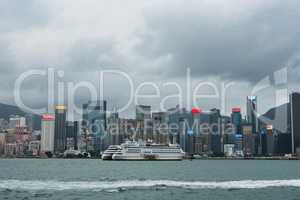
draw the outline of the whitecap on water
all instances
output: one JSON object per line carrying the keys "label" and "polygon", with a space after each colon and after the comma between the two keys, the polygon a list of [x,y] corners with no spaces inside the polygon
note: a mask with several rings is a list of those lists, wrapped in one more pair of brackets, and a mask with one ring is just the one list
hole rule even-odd
{"label": "whitecap on water", "polygon": [[207,181],[185,181],[163,180],[134,180],[112,181],[59,181],[51,180],[47,181],[33,180],[0,180],[0,189],[5,190],[72,190],[90,190],[97,191],[120,192],[120,187],[122,190],[135,189],[160,188],[171,188],[169,187],[178,188],[201,189],[257,189],[271,187],[300,187],[300,179],[293,179],[291,180],[250,180],[228,181],[217,181],[213,182]]}

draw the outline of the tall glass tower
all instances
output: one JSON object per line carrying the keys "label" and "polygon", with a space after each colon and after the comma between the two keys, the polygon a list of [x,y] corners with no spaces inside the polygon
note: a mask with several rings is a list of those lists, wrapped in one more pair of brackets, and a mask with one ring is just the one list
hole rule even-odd
{"label": "tall glass tower", "polygon": [[67,138],[66,133],[66,114],[67,110],[65,106],[56,106],[55,111],[55,123],[54,142],[54,152],[57,153],[63,153],[66,149]]}
{"label": "tall glass tower", "polygon": [[104,140],[108,139],[104,137],[107,129],[107,102],[98,100],[99,101],[89,101],[88,103],[84,104],[83,105],[82,115],[83,121],[83,128],[87,129],[89,133],[93,137],[93,141],[92,141],[94,150],[97,155],[102,151],[106,149],[108,144],[105,143],[108,143]]}
{"label": "tall glass tower", "polygon": [[257,96],[247,96],[247,122],[252,125],[252,129],[253,133],[258,133],[258,128],[257,111]]}
{"label": "tall glass tower", "polygon": [[291,93],[290,96],[291,115],[291,131],[292,149],[292,153],[294,154],[298,151],[299,153],[300,149],[300,124],[298,121],[300,117],[300,93]]}
{"label": "tall glass tower", "polygon": [[242,134],[242,120],[241,109],[239,108],[233,108],[232,110],[231,117],[231,121],[232,123],[235,127],[235,134]]}

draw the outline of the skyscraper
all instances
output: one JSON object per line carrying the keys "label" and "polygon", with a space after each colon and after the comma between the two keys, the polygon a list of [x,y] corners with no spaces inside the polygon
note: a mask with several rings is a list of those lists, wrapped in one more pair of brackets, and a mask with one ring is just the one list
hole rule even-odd
{"label": "skyscraper", "polygon": [[258,125],[256,113],[257,113],[257,96],[247,96],[247,119],[248,123],[252,125],[252,129],[253,133],[258,133]]}
{"label": "skyscraper", "polygon": [[119,134],[121,133],[120,128],[120,121],[119,114],[118,112],[115,112],[111,113],[107,120],[108,126],[108,131],[110,139],[110,141],[109,143],[113,145],[118,145],[122,143],[124,139],[124,135],[123,134]]}
{"label": "skyscraper", "polygon": [[154,135],[153,136],[154,142],[159,143],[169,143],[169,138],[170,140],[168,133],[168,129],[166,128],[167,122],[167,113],[165,112],[155,112],[153,114],[152,112],[153,130]]}
{"label": "skyscraper", "polygon": [[138,121],[142,121],[146,119],[151,119],[151,106],[145,105],[137,105],[136,108],[136,118]]}
{"label": "skyscraper", "polygon": [[291,133],[292,139],[291,137],[292,143],[292,153],[295,154],[297,149],[300,150],[300,124],[298,121],[300,118],[300,93],[291,93],[290,96],[291,115]]}
{"label": "skyscraper", "polygon": [[180,109],[178,105],[174,108],[172,108],[167,111],[168,123],[168,133],[170,136],[171,137],[170,140],[172,143],[176,143],[179,144],[180,142],[180,137],[181,137],[179,129],[174,127],[173,125],[178,124],[179,124],[180,120],[186,117],[187,113],[188,112],[184,109]]}
{"label": "skyscraper", "polygon": [[[252,131],[252,125],[250,124],[243,124],[242,129],[243,137],[242,135],[243,144],[242,142],[242,147],[245,156],[251,156],[255,154],[255,136]],[[240,150],[242,149],[238,148],[236,149]],[[237,142],[237,147],[239,144]],[[238,142],[240,140],[236,141]]]}
{"label": "skyscraper", "polygon": [[69,121],[67,122],[66,123],[66,130],[67,142],[67,146],[68,148],[66,149],[73,149],[77,150],[78,148],[78,141],[77,143],[79,129],[79,125],[78,121]]}
{"label": "skyscraper", "polygon": [[192,155],[194,154],[194,150],[193,141],[196,129],[196,128],[193,127],[194,119],[192,112],[185,112],[185,114],[184,111],[181,113],[181,117],[180,117],[178,122],[179,134],[179,143],[182,148],[187,154]]}
{"label": "skyscraper", "polygon": [[105,142],[106,139],[109,139],[104,137],[107,129],[107,102],[98,100],[99,101],[89,101],[88,103],[84,104],[83,105],[83,128],[88,130],[89,133],[93,138],[94,153],[98,154],[102,151],[106,149],[107,145]]}
{"label": "skyscraper", "polygon": [[65,151],[66,149],[66,141],[67,143],[66,136],[66,112],[67,110],[65,106],[63,106],[59,105],[61,106],[56,106],[55,111],[55,124],[54,143],[54,152],[57,153],[61,153]]}
{"label": "skyscraper", "polygon": [[27,128],[29,131],[33,131],[33,114],[26,114],[25,116]]}
{"label": "skyscraper", "polygon": [[153,139],[152,129],[151,118],[151,106],[145,105],[137,105],[136,108],[136,112],[137,130],[137,134],[136,139],[142,139],[144,140],[149,139]]}
{"label": "skyscraper", "polygon": [[235,129],[235,134],[241,134],[242,132],[242,120],[241,109],[239,108],[234,108],[232,109],[231,118],[231,123],[234,125]]}
{"label": "skyscraper", "polygon": [[45,115],[42,115],[41,138],[41,152],[46,153],[53,153],[54,151],[54,138],[55,120],[55,116],[52,114],[43,114]]}
{"label": "skyscraper", "polygon": [[257,108],[257,96],[247,96],[247,115],[246,120],[247,118],[247,123],[251,125],[252,127],[252,133],[254,134],[255,140],[255,155],[261,155],[262,151],[261,135],[259,132],[258,127]]}
{"label": "skyscraper", "polygon": [[210,127],[210,149],[213,154],[218,155],[222,154],[223,150],[222,137],[223,134],[221,126],[221,116],[220,111],[221,110],[213,108],[215,109],[211,109],[209,115]]}

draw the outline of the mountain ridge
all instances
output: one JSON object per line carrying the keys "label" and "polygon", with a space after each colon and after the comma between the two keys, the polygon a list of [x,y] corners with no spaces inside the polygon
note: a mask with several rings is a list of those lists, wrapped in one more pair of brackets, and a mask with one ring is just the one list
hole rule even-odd
{"label": "mountain ridge", "polygon": [[41,116],[36,114],[33,114],[29,112],[24,111],[20,108],[18,106],[1,103],[0,104],[0,118],[4,119],[8,121],[9,121],[9,117],[12,115],[19,115],[24,117],[31,114],[32,116],[32,125],[34,130],[40,130],[41,126]]}

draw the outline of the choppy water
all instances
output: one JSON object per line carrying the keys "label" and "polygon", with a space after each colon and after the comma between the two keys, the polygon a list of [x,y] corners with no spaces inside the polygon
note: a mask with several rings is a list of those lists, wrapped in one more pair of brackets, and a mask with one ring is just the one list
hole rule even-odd
{"label": "choppy water", "polygon": [[300,161],[256,161],[252,160],[238,161],[223,161],[219,160],[213,161],[198,160],[177,162],[139,161],[124,162],[93,160],[0,160],[0,199],[135,199],[164,199],[169,200],[186,198],[191,199],[274,199],[300,199]]}

